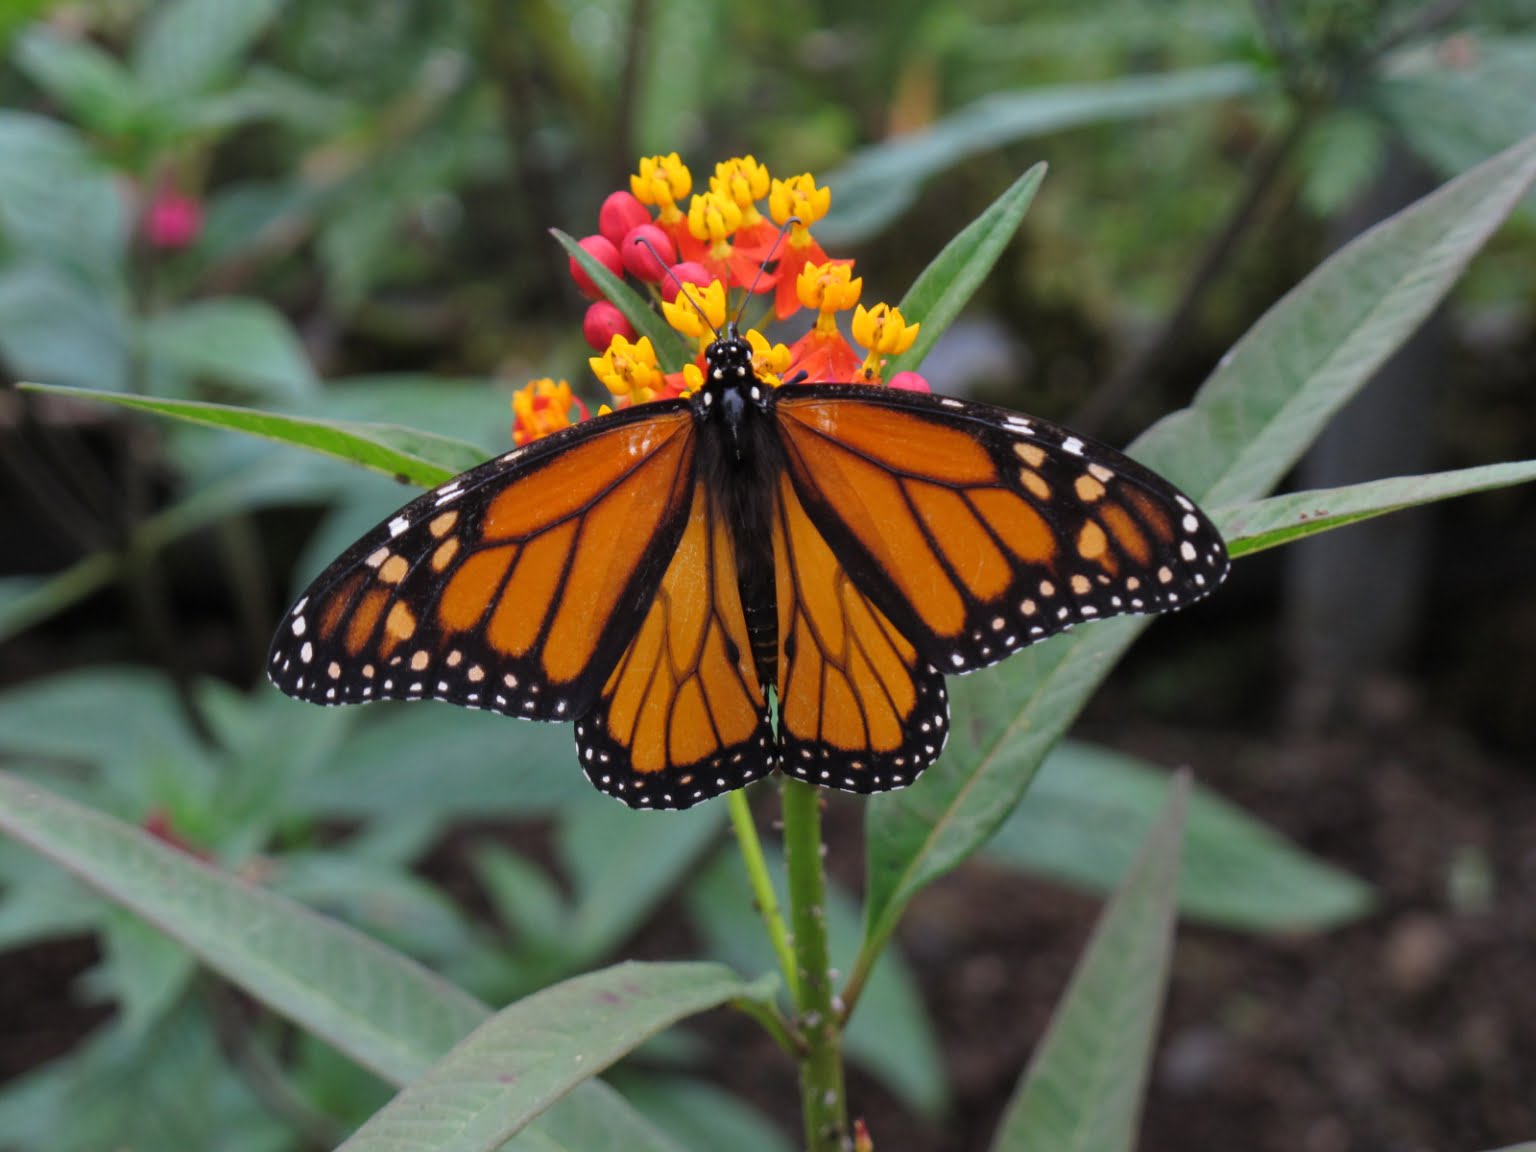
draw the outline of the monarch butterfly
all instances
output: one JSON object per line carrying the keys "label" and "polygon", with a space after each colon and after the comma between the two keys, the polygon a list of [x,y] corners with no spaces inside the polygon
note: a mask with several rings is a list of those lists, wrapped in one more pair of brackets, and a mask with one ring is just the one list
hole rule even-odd
{"label": "monarch butterfly", "polygon": [[639,405],[580,423],[482,464],[411,502],[354,544],[319,576],[286,616],[271,650],[269,676],[284,693],[323,705],[427,697],[529,719],[574,722],[579,762],[594,786],[636,808],[682,809],[779,770],[816,784],[865,793],[907,786],[941,754],[949,730],[945,674],[969,672],[1085,620],[1178,608],[1211,592],[1229,567],[1222,537],[1195,504],[1162,478],[1113,450],[1043,421],[984,404],[860,384],[766,384],[754,370],[751,347],[731,327],[706,350],[705,384],[692,396]]}

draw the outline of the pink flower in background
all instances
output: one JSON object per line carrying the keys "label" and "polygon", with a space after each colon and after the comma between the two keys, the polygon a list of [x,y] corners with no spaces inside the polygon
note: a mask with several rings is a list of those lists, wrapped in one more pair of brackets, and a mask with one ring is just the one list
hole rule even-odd
{"label": "pink flower in background", "polygon": [[203,207],[200,201],[168,188],[161,188],[154,195],[146,210],[143,222],[144,234],[150,245],[156,248],[171,250],[186,248],[195,242],[202,229],[204,217]]}

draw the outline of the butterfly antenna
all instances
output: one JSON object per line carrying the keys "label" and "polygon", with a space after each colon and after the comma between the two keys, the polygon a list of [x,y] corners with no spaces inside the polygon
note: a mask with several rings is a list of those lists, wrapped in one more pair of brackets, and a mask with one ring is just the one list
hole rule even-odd
{"label": "butterfly antenna", "polygon": [[689,286],[677,277],[647,238],[641,236],[634,239],[635,244],[643,246],[656,260],[664,275],[676,285],[680,293],[696,311],[713,333],[717,341],[721,338],[721,333],[711,322],[705,310],[689,290]]}
{"label": "butterfly antenna", "polygon": [[798,217],[790,216],[781,226],[770,250],[760,265],[757,273],[743,301],[733,325],[739,325],[747,303],[756,292],[756,288],[762,277],[774,263],[774,258],[780,246],[791,227],[803,223]]}

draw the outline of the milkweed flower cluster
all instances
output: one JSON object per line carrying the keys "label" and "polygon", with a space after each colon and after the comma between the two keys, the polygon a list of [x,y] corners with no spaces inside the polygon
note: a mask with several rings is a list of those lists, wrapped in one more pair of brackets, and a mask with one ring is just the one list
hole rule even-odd
{"label": "milkweed flower cluster", "polygon": [[[695,193],[691,170],[674,154],[642,158],[626,190],[614,191],[601,205],[597,232],[577,242],[584,253],[629,287],[638,289],[694,350],[693,360],[668,368],[650,339],[639,335],[621,309],[573,256],[569,274],[591,302],[583,321],[584,336],[596,354],[588,361],[595,377],[612,394],[612,408],[690,394],[703,383],[704,351],[731,318],[758,310],[743,326],[760,375],[771,385],[826,382],[861,383],[927,391],[927,382],[913,371],[882,378],[887,360],[911,348],[920,328],[887,303],[862,304],[863,280],[854,275],[853,260],[829,258],[811,232],[831,207],[831,192],[806,173],[778,180],[751,155],[717,163],[706,189]],[[521,445],[588,416],[565,381],[538,380],[514,396],[514,440]],[[801,312],[815,316],[808,331],[788,345],[774,342],[759,329]],[[837,318],[851,310],[849,342]]]}

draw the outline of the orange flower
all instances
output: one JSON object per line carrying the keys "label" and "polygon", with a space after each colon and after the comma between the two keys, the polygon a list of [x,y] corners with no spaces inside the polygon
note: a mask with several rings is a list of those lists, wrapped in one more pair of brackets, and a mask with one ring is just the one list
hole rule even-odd
{"label": "orange flower", "polygon": [[586,406],[572,394],[569,384],[563,380],[557,382],[550,378],[542,378],[531,382],[513,395],[511,403],[514,413],[512,437],[515,445],[522,446],[576,422],[572,417],[573,411],[579,414],[577,419],[586,419],[588,412]]}

